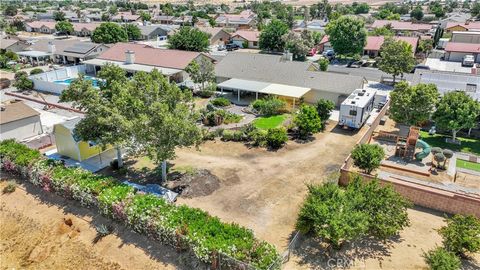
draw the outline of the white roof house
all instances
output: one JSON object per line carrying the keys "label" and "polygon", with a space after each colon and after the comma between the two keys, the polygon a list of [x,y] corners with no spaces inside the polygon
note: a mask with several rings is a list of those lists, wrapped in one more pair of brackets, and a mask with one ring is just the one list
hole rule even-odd
{"label": "white roof house", "polygon": [[416,69],[412,82],[414,86],[415,85],[421,83],[431,83],[436,85],[440,93],[443,94],[450,91],[464,91],[476,100],[480,100],[480,76],[475,74],[462,73],[456,72],[443,71],[429,70],[424,70]]}

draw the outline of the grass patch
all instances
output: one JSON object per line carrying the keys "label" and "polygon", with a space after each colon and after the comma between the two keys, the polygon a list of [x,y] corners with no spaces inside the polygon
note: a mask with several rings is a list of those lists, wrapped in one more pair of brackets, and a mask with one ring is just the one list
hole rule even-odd
{"label": "grass patch", "polygon": [[456,166],[462,168],[471,170],[475,171],[480,172],[480,163],[477,163],[464,160],[457,159],[456,162]]}
{"label": "grass patch", "polygon": [[420,131],[421,139],[428,143],[431,147],[439,147],[448,149],[459,152],[472,153],[480,156],[480,140],[476,139],[469,138],[457,137],[457,141],[458,140],[462,141],[460,145],[448,143],[444,139],[452,137],[440,134],[430,135],[425,131]]}
{"label": "grass patch", "polygon": [[253,123],[254,126],[261,129],[266,129],[275,128],[279,126],[284,122],[288,115],[284,114],[282,115],[278,115],[266,117],[261,117],[254,120]]}

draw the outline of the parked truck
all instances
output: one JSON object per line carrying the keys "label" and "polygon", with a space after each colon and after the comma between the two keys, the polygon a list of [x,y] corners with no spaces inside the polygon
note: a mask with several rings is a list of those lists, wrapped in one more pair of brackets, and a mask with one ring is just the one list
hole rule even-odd
{"label": "parked truck", "polygon": [[374,90],[360,89],[356,89],[343,101],[340,107],[339,125],[350,128],[357,129],[361,128],[368,118],[370,114],[374,108],[374,103],[376,91]]}

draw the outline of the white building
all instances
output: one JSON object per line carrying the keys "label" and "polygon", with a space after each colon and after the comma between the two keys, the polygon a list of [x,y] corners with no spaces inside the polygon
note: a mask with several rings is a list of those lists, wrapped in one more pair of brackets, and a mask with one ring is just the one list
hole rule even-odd
{"label": "white building", "polygon": [[40,118],[40,113],[30,107],[22,102],[9,102],[1,105],[0,118],[0,140],[13,139],[20,141],[42,134],[43,130]]}
{"label": "white building", "polygon": [[343,101],[340,107],[339,125],[346,126],[352,128],[358,129],[366,122],[370,115],[374,107],[374,102],[376,91],[371,89],[356,89],[347,99]]}
{"label": "white building", "polygon": [[450,91],[464,91],[476,100],[480,100],[480,76],[476,74],[472,74],[446,71],[426,70],[416,69],[412,82],[413,86],[420,83],[431,83],[436,85],[440,93],[443,94]]}

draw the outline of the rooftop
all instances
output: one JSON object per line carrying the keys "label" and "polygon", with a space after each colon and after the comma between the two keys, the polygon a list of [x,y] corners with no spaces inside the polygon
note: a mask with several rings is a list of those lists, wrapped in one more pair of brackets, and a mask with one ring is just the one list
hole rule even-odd
{"label": "rooftop", "polygon": [[376,20],[371,26],[371,28],[378,28],[383,27],[389,25],[391,25],[392,29],[397,30],[417,31],[428,30],[432,29],[432,25],[428,24],[424,24],[408,22],[401,21],[387,20]]}
{"label": "rooftop", "polygon": [[236,31],[233,35],[232,33],[233,38],[235,36],[239,36],[243,38],[248,41],[259,41],[260,32],[259,31],[249,30],[238,30],[240,31]]}
{"label": "rooftop", "polygon": [[22,102],[14,102],[6,104],[2,104],[2,109],[0,112],[0,124],[4,124],[24,119],[35,116],[40,115],[40,113],[30,107]]}
{"label": "rooftop", "polygon": [[445,51],[448,52],[456,52],[475,53],[480,53],[480,44],[470,43],[462,43],[452,42],[448,42],[445,48]]}

